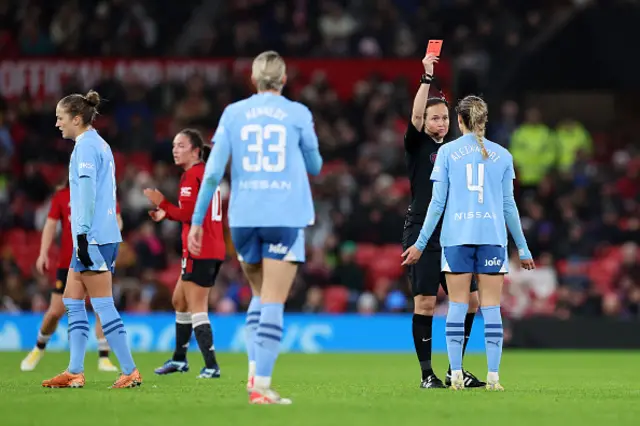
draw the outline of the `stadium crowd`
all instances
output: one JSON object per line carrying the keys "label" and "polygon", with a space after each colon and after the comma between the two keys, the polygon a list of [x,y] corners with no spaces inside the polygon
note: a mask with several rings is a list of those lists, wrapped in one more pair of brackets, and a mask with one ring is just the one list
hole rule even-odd
{"label": "stadium crowd", "polygon": [[[102,0],[94,3],[70,0],[54,3],[41,0],[0,0],[0,54],[4,56],[141,56],[175,54],[182,50],[191,57],[254,56],[265,49],[274,49],[288,56],[341,57],[414,57],[423,51],[423,41],[432,38],[446,38],[445,54],[457,56],[461,64],[477,62],[489,65],[489,56],[502,57],[517,51],[520,43],[536,34],[561,11],[598,2],[593,0],[558,0],[511,2],[504,0],[325,0],[319,1],[297,0],[239,0],[232,2],[214,2],[218,7],[211,9],[212,24],[204,26],[193,25],[192,13],[201,12],[202,0],[186,0],[178,3],[168,0]],[[198,35],[190,43],[180,44],[182,33],[195,31]]]}
{"label": "stadium crowd", "polygon": [[[537,108],[522,109],[515,100],[492,108],[488,137],[511,149],[518,173],[519,207],[528,241],[539,267],[533,272],[519,272],[515,258],[505,291],[505,308],[512,317],[536,315],[640,317],[640,153],[633,143],[611,149],[610,134],[589,132],[588,126],[570,119],[551,124]],[[351,99],[342,101],[322,74],[310,79],[292,76],[284,94],[307,104],[313,112],[325,165],[322,175],[312,181],[318,220],[307,232],[308,261],[300,270],[286,309],[307,312],[410,312],[407,281],[400,264],[400,240],[408,198],[402,142],[416,85],[401,81],[386,82],[374,75],[356,84]],[[185,126],[196,127],[209,138],[225,105],[251,92],[244,77],[229,71],[214,86],[195,75],[183,85],[165,81],[150,89],[134,80],[120,81],[107,77],[94,87],[107,100],[96,126],[116,152],[120,201],[126,242],[121,248],[114,288],[118,308],[133,312],[171,309],[171,291],[179,274],[180,235],[177,222],[152,223],[146,213],[151,207],[141,190],[156,186],[175,201],[180,173],[172,164],[171,141],[174,133]],[[242,23],[233,27],[221,24],[191,47],[190,55],[251,55],[274,45],[290,56],[416,56],[422,48],[415,42],[439,34],[452,40],[448,52],[477,71],[496,63],[555,8],[504,9],[504,1],[487,0],[486,16],[479,18],[465,12],[469,0],[456,0],[453,7],[441,6],[446,2],[388,1],[319,2],[321,13],[315,14],[306,1],[278,1],[273,13],[256,20],[255,9],[267,1],[237,1],[219,16],[220,21]],[[65,178],[72,143],[61,139],[53,125],[56,97],[35,100],[26,95],[14,100],[0,99],[0,310],[45,310],[52,279],[34,273],[40,235],[53,189]],[[57,5],[45,2],[15,2],[0,0],[0,55],[81,55],[96,51],[102,55],[139,56],[171,53],[177,29],[181,26],[163,19],[162,7],[175,9],[172,2],[104,0],[94,9],[73,0]],[[211,309],[221,314],[245,310],[251,294],[228,243],[229,254],[210,299]],[[62,92],[81,92],[78,81],[69,80]],[[86,22],[91,21],[92,36],[83,38]],[[187,22],[189,16],[176,12],[176,22]],[[422,24],[413,26],[408,17],[418,20]],[[60,19],[77,24],[60,26]],[[574,2],[547,2],[557,6]],[[105,30],[119,28],[113,35]]]}

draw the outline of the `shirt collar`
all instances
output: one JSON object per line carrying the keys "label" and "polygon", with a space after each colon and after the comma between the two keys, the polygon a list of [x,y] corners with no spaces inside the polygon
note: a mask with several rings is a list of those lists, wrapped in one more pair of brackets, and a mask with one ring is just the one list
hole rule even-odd
{"label": "shirt collar", "polygon": [[91,128],[90,128],[78,136],[76,138],[75,142],[77,143],[82,139],[89,133],[95,133],[96,131],[95,129]]}

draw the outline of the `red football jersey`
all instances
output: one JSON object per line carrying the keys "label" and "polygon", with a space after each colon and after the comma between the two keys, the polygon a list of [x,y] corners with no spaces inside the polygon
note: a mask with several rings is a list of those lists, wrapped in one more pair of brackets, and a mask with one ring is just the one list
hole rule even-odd
{"label": "red football jersey", "polygon": [[60,221],[62,229],[61,228],[60,250],[58,268],[69,268],[73,249],[71,226],[70,193],[69,187],[68,186],[59,190],[53,195],[48,218],[58,221]]}
{"label": "red football jersey", "polygon": [[[61,222],[60,252],[58,266],[59,269],[65,269],[69,268],[73,251],[73,244],[71,228],[70,190],[67,186],[55,192],[52,198],[50,209],[48,214],[48,218]],[[116,213],[120,215],[120,208],[119,203],[116,203]]]}
{"label": "red football jersey", "polygon": [[183,258],[189,256],[195,259],[212,259],[225,260],[226,251],[223,230],[221,193],[218,187],[207,210],[206,218],[203,224],[203,236],[201,253],[197,256],[188,252],[188,236],[198,194],[204,174],[205,164],[200,162],[184,172],[180,180],[179,206],[174,205],[165,200],[159,207],[166,212],[168,219],[182,222],[182,236]]}

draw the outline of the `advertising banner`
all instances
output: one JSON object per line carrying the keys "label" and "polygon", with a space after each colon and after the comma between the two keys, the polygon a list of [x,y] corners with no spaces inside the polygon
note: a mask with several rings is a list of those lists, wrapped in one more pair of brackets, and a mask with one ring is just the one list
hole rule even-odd
{"label": "advertising banner", "polygon": [[[285,328],[282,343],[283,352],[317,353],[324,352],[368,352],[372,353],[395,352],[414,352],[414,346],[411,333],[411,315],[400,314],[365,316],[350,314],[340,315],[312,314],[285,314]],[[175,335],[174,314],[126,314],[122,316],[133,351],[173,351]],[[0,351],[30,350],[35,344],[38,330],[43,316],[39,314],[0,314]],[[216,350],[227,352],[241,352],[245,351],[244,331],[245,315],[218,316],[211,314],[210,319],[214,329]],[[46,349],[63,351],[68,349],[66,318],[64,317]],[[433,324],[433,347],[435,352],[446,352],[444,333],[445,317],[435,317]],[[480,319],[468,345],[468,352],[484,351],[484,343],[482,323]],[[95,350],[97,343],[93,331],[94,317],[90,313],[91,330],[88,350]],[[197,350],[197,345],[194,338],[190,350]]]}
{"label": "advertising banner", "polygon": [[[218,82],[230,71],[238,71],[250,75],[251,59],[121,59],[85,58],[87,59],[21,59],[0,61],[0,95],[6,98],[14,98],[26,93],[33,98],[54,97],[61,97],[64,85],[73,79],[86,90],[93,88],[101,80],[112,76],[121,81],[135,81],[152,87],[164,81],[185,81],[193,75],[201,75],[207,82],[214,83]],[[378,75],[385,78],[405,77],[409,83],[417,87],[420,76],[423,71],[420,59],[293,59],[286,58],[288,73],[293,76],[298,75],[305,80],[311,80],[315,74],[320,72],[325,74],[330,84],[343,99],[352,95],[357,82],[372,75]],[[436,74],[444,90],[448,94],[451,70],[449,62],[443,59],[438,63]]]}

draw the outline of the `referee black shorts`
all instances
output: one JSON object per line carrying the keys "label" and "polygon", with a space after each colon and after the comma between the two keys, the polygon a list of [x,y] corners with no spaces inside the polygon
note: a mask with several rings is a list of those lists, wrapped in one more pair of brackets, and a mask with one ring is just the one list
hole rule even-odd
{"label": "referee black shorts", "polygon": [[[440,284],[447,295],[449,293],[446,284],[445,273],[441,271],[441,249],[431,248],[429,244],[416,264],[407,266],[407,271],[413,296],[437,296]],[[402,242],[403,250],[405,250],[414,244],[417,240],[422,227],[422,222],[414,220],[409,216],[405,220]],[[472,278],[471,288],[471,292],[477,291],[478,289],[476,280]]]}

